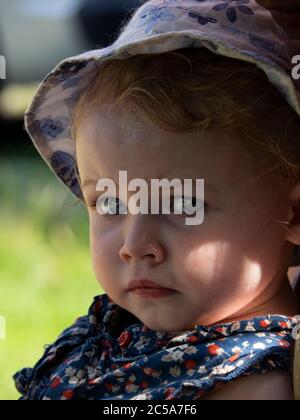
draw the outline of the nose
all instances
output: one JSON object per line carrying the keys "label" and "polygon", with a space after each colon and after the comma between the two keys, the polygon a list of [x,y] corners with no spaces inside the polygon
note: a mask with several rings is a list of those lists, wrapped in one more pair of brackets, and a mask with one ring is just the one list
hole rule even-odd
{"label": "nose", "polygon": [[165,259],[166,253],[165,248],[161,240],[161,230],[158,225],[157,215],[141,214],[131,215],[127,225],[124,230],[124,242],[119,252],[121,260],[128,263],[134,260],[142,260],[147,259],[153,264],[159,264]]}

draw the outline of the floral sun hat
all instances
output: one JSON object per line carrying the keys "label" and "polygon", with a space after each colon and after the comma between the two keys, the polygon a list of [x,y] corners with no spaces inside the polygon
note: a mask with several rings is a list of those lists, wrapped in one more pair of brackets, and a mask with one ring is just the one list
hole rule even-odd
{"label": "floral sun hat", "polygon": [[287,37],[282,29],[273,18],[271,12],[253,0],[149,0],[135,10],[129,20],[122,29],[114,43],[106,48],[92,50],[63,60],[46,76],[39,86],[32,103],[25,114],[25,127],[38,151],[50,168],[76,197],[82,198],[82,191],[76,176],[77,166],[75,141],[72,137],[73,112],[77,101],[92,76],[99,71],[106,60],[117,59],[125,59],[140,54],[162,53],[189,47],[199,48],[203,47],[217,54],[253,63],[263,70],[270,81],[300,117],[300,82],[292,79],[292,58],[289,54]]}

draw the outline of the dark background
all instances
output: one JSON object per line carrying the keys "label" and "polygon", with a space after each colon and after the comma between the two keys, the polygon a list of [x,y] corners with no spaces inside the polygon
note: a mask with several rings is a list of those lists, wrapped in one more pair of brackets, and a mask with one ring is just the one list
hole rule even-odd
{"label": "dark background", "polygon": [[[51,6],[51,1],[36,1],[40,6],[37,14],[34,8],[36,4],[30,0],[1,0],[1,6],[2,21],[7,18],[3,12],[7,7],[12,9],[7,15],[12,21],[0,23],[0,54],[6,58],[6,68],[7,76],[6,80],[0,80],[0,96],[4,91],[14,88],[20,87],[20,98],[22,94],[22,89],[26,90],[26,100],[20,99],[23,105],[18,107],[20,112],[11,114],[3,111],[0,105],[0,127],[2,140],[0,144],[0,156],[11,158],[16,154],[24,156],[36,156],[36,153],[24,129],[23,118],[25,110],[38,85],[51,70],[64,58],[81,53],[86,50],[91,49],[102,48],[112,43],[117,36],[118,31],[123,22],[127,20],[134,9],[144,2],[139,0],[87,0],[79,1],[77,7],[64,18],[67,13],[63,5],[71,2],[67,0],[54,1],[61,7],[53,6],[53,10],[56,9],[57,24],[68,27],[67,34],[70,39],[65,39],[66,48],[59,47],[62,42],[57,36],[54,29],[52,34],[53,38],[45,42],[44,50],[47,57],[44,67],[35,65],[44,59],[38,54],[41,41],[41,19],[45,19],[48,10]],[[35,42],[25,43],[22,37],[22,33],[15,33],[14,38],[6,39],[11,33],[5,34],[6,28],[15,25],[14,18],[17,14],[25,29],[31,34],[26,37]],[[17,69],[13,66],[25,62],[31,60],[32,66],[26,66],[26,71],[22,72],[19,65]],[[80,41],[80,45],[72,44],[72,29]],[[15,56],[22,50],[23,60],[18,60]],[[9,96],[6,101],[16,101],[15,93],[10,100]],[[23,45],[18,48],[13,48],[18,43]],[[51,16],[51,22],[55,21],[55,16]],[[43,2],[45,11],[41,9]],[[47,43],[51,46],[47,51]],[[31,90],[31,95],[27,92]]]}

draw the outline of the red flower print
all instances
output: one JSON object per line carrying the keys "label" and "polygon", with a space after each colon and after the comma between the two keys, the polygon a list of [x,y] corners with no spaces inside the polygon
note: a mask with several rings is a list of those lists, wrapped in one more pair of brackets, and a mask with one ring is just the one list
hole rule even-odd
{"label": "red flower print", "polygon": [[216,332],[223,333],[225,332],[225,328],[223,327],[217,327],[216,330]]}
{"label": "red flower print", "polygon": [[62,382],[60,378],[58,377],[56,377],[52,382],[50,386],[53,390],[54,389],[58,387]]}
{"label": "red flower print", "polygon": [[92,379],[88,381],[89,386],[90,385],[94,385],[97,384],[97,380],[96,379]]}
{"label": "red flower print", "polygon": [[279,323],[280,327],[284,329],[285,328],[289,328],[289,327],[288,323],[283,321],[284,322],[281,322]]}
{"label": "red flower print", "polygon": [[148,382],[144,381],[142,381],[140,386],[142,387],[140,388],[147,389],[149,386]]}
{"label": "red flower print", "polygon": [[173,394],[176,390],[175,388],[171,387],[169,388],[167,388],[164,392],[165,400],[170,400],[174,399]]}
{"label": "red flower print", "polygon": [[222,349],[222,348],[214,344],[207,346],[209,354],[215,356],[219,355],[219,354]]}
{"label": "red flower print", "polygon": [[228,359],[230,360],[228,361],[233,362],[239,358],[240,354],[240,352],[238,352],[236,353]]}
{"label": "red flower print", "polygon": [[197,364],[195,360],[187,360],[186,362],[185,360],[185,365],[186,369],[196,369],[194,368],[198,365]]}
{"label": "red flower print", "polygon": [[129,331],[125,331],[119,336],[118,341],[121,348],[126,348],[128,346],[132,339],[132,336],[130,332]]}
{"label": "red flower print", "polygon": [[286,348],[288,348],[290,345],[288,341],[283,340],[282,339],[279,343],[281,347]]}
{"label": "red flower print", "polygon": [[69,389],[70,390],[66,390],[63,392],[63,396],[67,399],[71,399],[72,398],[74,394],[73,390]]}
{"label": "red flower print", "polygon": [[128,369],[130,369],[132,367],[132,363],[128,363],[124,365],[123,368]]}
{"label": "red flower print", "polygon": [[268,328],[271,324],[271,321],[266,319],[261,321],[260,322],[260,326],[264,328]]}
{"label": "red flower print", "polygon": [[199,337],[193,335],[187,338],[187,342],[193,344],[194,342],[194,344],[199,342]]}

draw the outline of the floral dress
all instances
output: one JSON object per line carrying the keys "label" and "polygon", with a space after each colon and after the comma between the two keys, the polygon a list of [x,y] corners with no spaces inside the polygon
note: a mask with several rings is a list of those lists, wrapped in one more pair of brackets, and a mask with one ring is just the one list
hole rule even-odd
{"label": "floral dress", "polygon": [[63,331],[53,344],[45,346],[45,353],[33,368],[24,368],[14,374],[13,378],[22,400],[173,400],[197,400],[211,390],[218,388],[235,379],[247,375],[263,374],[275,370],[292,371],[292,354],[294,346],[292,331],[297,325],[298,319],[281,315],[267,315],[237,322],[219,324],[211,327],[199,326],[178,335],[149,329],[132,314],[115,303],[105,294],[95,297],[87,315],[77,319],[73,325]]}

